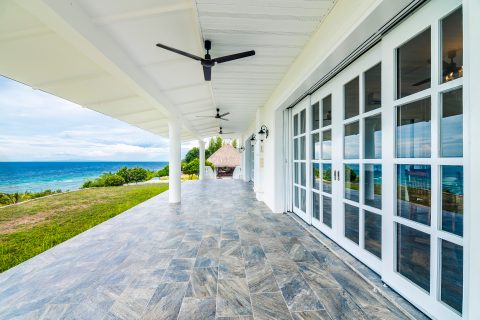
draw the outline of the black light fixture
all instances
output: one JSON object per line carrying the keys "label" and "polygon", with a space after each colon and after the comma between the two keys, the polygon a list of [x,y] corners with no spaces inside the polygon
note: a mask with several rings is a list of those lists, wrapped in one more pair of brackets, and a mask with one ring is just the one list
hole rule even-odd
{"label": "black light fixture", "polygon": [[245,147],[243,145],[239,147],[238,150],[241,152],[245,151]]}
{"label": "black light fixture", "polygon": [[262,125],[259,132],[258,133],[261,143],[262,141],[263,143],[264,139],[268,138],[268,136],[269,132],[267,127],[265,126],[267,125]]}
{"label": "black light fixture", "polygon": [[250,139],[251,146],[254,147],[256,139],[255,134],[252,134],[251,138]]}

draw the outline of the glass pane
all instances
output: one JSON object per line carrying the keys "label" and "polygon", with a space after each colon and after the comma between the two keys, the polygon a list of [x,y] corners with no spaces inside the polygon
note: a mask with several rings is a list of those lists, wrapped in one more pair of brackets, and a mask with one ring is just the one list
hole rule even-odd
{"label": "glass pane", "polygon": [[397,215],[426,225],[430,225],[431,203],[431,167],[428,165],[397,165]]}
{"label": "glass pane", "polygon": [[298,138],[296,139],[294,139],[294,160],[298,160],[299,158],[299,153]]}
{"label": "glass pane", "polygon": [[397,119],[396,142],[396,156],[399,158],[427,158],[431,156],[431,102],[430,97],[425,99],[414,102],[397,107]]}
{"label": "glass pane", "polygon": [[331,160],[332,152],[332,137],[331,130],[327,130],[322,132],[322,159],[325,160]]}
{"label": "glass pane", "polygon": [[365,217],[364,243],[365,249],[376,256],[381,259],[382,222],[382,216],[377,214],[369,211],[364,211]]}
{"label": "glass pane", "polygon": [[379,114],[371,117],[365,118],[365,134],[364,138],[365,158],[368,159],[382,159],[382,136],[381,115]]}
{"label": "glass pane", "polygon": [[330,197],[323,196],[322,198],[323,202],[323,208],[322,206],[323,212],[323,223],[329,227],[331,228],[332,226],[332,201]]}
{"label": "glass pane", "polygon": [[312,163],[312,186],[314,189],[319,190],[320,188],[320,164],[316,163]]}
{"label": "glass pane", "polygon": [[331,164],[323,164],[322,167],[323,170],[322,175],[322,181],[323,179],[322,187],[322,191],[331,194],[332,190],[332,181],[331,176],[332,172],[331,168]]}
{"label": "glass pane", "polygon": [[380,63],[365,72],[364,76],[365,84],[365,112],[367,112],[381,107],[381,63]]}
{"label": "glass pane", "polygon": [[300,158],[300,160],[306,160],[306,138],[307,137],[303,136],[299,138],[300,142],[299,148],[300,148],[299,152]]}
{"label": "glass pane", "polygon": [[345,125],[344,150],[344,159],[359,159],[359,121],[353,123]]}
{"label": "glass pane", "polygon": [[451,91],[442,94],[442,107],[441,130],[441,138],[440,145],[442,157],[463,157],[463,115],[462,88]]}
{"label": "glass pane", "polygon": [[306,190],[301,188],[300,189],[300,196],[301,194],[300,201],[300,209],[304,212],[306,212]]}
{"label": "glass pane", "polygon": [[382,166],[379,164],[364,164],[364,203],[369,206],[381,209],[382,201]]}
{"label": "glass pane", "polygon": [[430,291],[430,235],[409,227],[397,223],[397,271],[417,285],[428,292]]}
{"label": "glass pane", "polygon": [[446,82],[463,76],[463,43],[462,20],[462,9],[461,7],[442,20],[442,58],[443,62],[442,67],[442,82]]}
{"label": "glass pane", "polygon": [[328,126],[331,125],[332,119],[332,97],[333,96],[329,95],[323,99],[322,102],[322,127]]}
{"label": "glass pane", "polygon": [[312,196],[313,200],[312,204],[313,218],[319,220],[320,218],[320,196],[318,193],[312,192]]}
{"label": "glass pane", "polygon": [[345,103],[344,116],[344,120],[358,115],[359,113],[359,78],[357,77],[346,84],[345,83],[344,90],[344,99]]}
{"label": "glass pane", "polygon": [[299,205],[299,189],[298,187],[294,187],[294,206],[297,208],[301,207]]}
{"label": "glass pane", "polygon": [[313,160],[317,160],[320,159],[321,148],[320,141],[320,134],[318,133],[314,133],[316,134],[312,134],[312,158]]}
{"label": "glass pane", "polygon": [[397,99],[407,96],[425,89],[430,88],[431,80],[431,48],[430,27],[397,49]]}
{"label": "glass pane", "polygon": [[357,207],[346,204],[345,205],[345,229],[344,231],[345,237],[349,239],[358,244],[359,244],[359,210]]}
{"label": "glass pane", "polygon": [[359,187],[360,179],[359,164],[345,164],[345,177],[344,175],[345,183],[345,193],[344,198],[354,201],[359,202]]}
{"label": "glass pane", "polygon": [[463,237],[463,166],[441,166],[442,181],[442,230],[450,232]]}
{"label": "glass pane", "polygon": [[306,186],[306,163],[300,163],[300,178],[301,184],[302,186]]}
{"label": "glass pane", "polygon": [[441,240],[442,243],[441,250],[441,300],[462,314],[463,288],[463,247],[452,243],[445,240]]}
{"label": "glass pane", "polygon": [[312,111],[312,125],[311,123],[312,129],[311,128],[312,132],[314,130],[319,129],[320,125],[320,115],[319,104],[318,102],[314,104],[313,104],[311,109]]}
{"label": "glass pane", "polygon": [[300,132],[298,133],[302,134],[306,132],[306,111],[305,109],[300,112]]}
{"label": "glass pane", "polygon": [[293,122],[294,126],[294,134],[295,136],[298,135],[298,114],[296,114],[295,113]]}
{"label": "glass pane", "polygon": [[297,184],[299,184],[299,163],[294,163],[294,182]]}

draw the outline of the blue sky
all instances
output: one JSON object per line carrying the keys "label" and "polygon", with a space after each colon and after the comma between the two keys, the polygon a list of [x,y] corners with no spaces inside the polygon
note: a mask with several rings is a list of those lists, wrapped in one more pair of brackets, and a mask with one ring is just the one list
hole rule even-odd
{"label": "blue sky", "polygon": [[[130,125],[49,94],[0,76],[0,161],[92,161],[96,160],[113,161],[168,161],[168,140]],[[186,152],[193,144],[183,144],[182,149],[182,157]]]}

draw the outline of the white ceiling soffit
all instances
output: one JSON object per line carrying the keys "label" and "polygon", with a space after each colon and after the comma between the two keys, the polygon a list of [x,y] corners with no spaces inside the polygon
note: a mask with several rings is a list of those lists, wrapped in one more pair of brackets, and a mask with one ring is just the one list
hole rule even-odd
{"label": "white ceiling soffit", "polygon": [[251,50],[257,51],[255,56],[213,66],[212,74],[212,90],[217,104],[222,111],[231,113],[230,122],[224,124],[224,131],[244,132],[255,118],[256,109],[263,106],[284,76],[290,66],[309,40],[334,5],[335,0],[241,0],[193,0],[196,4],[200,26],[203,38],[212,41],[211,57],[216,57]]}

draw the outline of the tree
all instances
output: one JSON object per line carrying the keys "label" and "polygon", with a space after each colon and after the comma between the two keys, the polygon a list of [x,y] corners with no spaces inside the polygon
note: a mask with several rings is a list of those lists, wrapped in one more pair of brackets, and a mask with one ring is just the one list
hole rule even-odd
{"label": "tree", "polygon": [[138,167],[132,168],[128,168],[125,166],[116,172],[116,174],[120,176],[124,179],[125,183],[139,182],[144,181],[146,180],[148,176],[148,172],[146,169]]}
{"label": "tree", "polygon": [[159,170],[157,174],[160,178],[161,177],[169,176],[169,165],[166,165],[166,166]]}
{"label": "tree", "polygon": [[218,136],[219,137],[212,137],[209,142],[208,149],[207,148],[209,157],[212,154],[222,147],[223,143],[223,141],[222,137]]}
{"label": "tree", "polygon": [[238,146],[237,138],[236,140],[235,138],[232,142],[232,146],[236,149]]}
{"label": "tree", "polygon": [[197,147],[193,147],[193,148],[189,150],[185,156],[184,162],[185,161],[187,163],[191,162],[193,159],[198,158],[199,158],[199,148]]}

